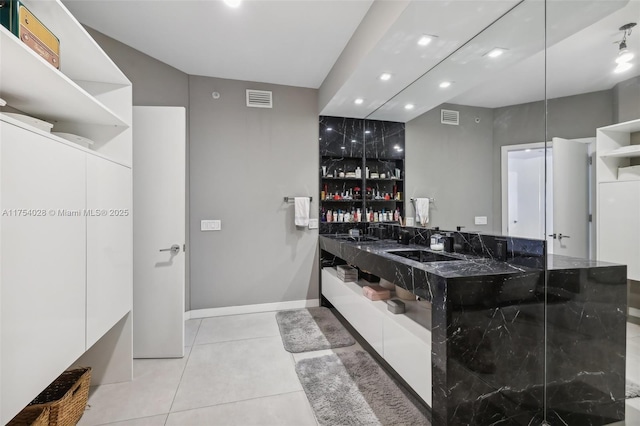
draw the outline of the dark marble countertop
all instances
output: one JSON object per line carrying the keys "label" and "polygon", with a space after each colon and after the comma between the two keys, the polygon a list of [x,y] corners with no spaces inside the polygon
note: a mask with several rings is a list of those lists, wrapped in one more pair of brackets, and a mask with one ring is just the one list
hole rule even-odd
{"label": "dark marble countertop", "polygon": [[[354,249],[379,256],[384,259],[394,261],[404,265],[438,275],[444,278],[451,278],[520,273],[535,271],[539,271],[539,269],[479,256],[439,251],[434,251],[425,246],[416,244],[403,245],[393,240],[387,239],[368,241],[351,241],[346,236],[320,235],[321,240],[325,242],[323,249],[327,249],[335,255],[340,257],[344,252],[348,252]],[[620,266],[609,262],[570,257],[561,255],[547,254],[547,270],[586,269],[603,267]],[[460,259],[453,261],[439,261],[423,263],[396,255],[388,252],[399,250],[423,250],[428,252],[442,254]]]}
{"label": "dark marble countertop", "polygon": [[[521,273],[534,271],[534,269],[501,261],[470,255],[432,250],[422,245],[412,244],[406,245],[400,244],[393,240],[362,241],[358,242],[331,235],[320,235],[321,247],[335,255],[349,261],[353,256],[360,257],[355,251],[355,249],[367,254],[378,256],[380,261],[385,260],[394,262],[448,279],[452,278]],[[423,250],[431,253],[435,253],[458,258],[459,260],[436,261],[423,263],[390,253],[392,251],[408,251],[411,250]]]}

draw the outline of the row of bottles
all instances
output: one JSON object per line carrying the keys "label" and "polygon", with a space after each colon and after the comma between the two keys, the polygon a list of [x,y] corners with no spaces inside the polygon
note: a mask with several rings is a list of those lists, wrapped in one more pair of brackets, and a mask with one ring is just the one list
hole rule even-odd
{"label": "row of bottles", "polygon": [[338,222],[342,223],[351,222],[400,222],[401,220],[400,212],[399,208],[394,211],[383,209],[379,211],[376,211],[370,208],[363,214],[360,208],[348,210],[337,209],[337,210],[326,210],[323,207],[321,218],[322,222]]}
{"label": "row of bottles", "polygon": [[[348,189],[344,189],[343,191],[329,192],[328,185],[324,185],[324,188],[321,192],[321,200],[326,201],[335,200],[333,201],[344,200],[360,200],[362,197],[360,188],[356,187]],[[371,200],[402,200],[402,192],[397,191],[397,186],[394,184],[392,192],[382,192],[378,189],[370,188],[366,188],[365,198]]]}

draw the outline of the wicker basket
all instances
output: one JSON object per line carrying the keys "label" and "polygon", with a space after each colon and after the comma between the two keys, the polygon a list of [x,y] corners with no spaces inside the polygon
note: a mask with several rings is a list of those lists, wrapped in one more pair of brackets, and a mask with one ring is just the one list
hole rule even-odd
{"label": "wicker basket", "polygon": [[48,426],[73,426],[78,423],[84,412],[87,403],[91,377],[91,368],[80,368],[64,372],[27,406],[26,410],[34,410],[44,408],[49,408],[49,413]]}
{"label": "wicker basket", "polygon": [[9,422],[7,426],[49,426],[49,417],[50,409],[47,407],[31,408],[33,407],[26,407]]}

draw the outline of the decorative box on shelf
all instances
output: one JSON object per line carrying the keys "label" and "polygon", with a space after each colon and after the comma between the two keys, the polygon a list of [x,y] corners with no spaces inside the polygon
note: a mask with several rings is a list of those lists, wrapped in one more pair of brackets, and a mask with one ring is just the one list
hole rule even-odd
{"label": "decorative box on shelf", "polygon": [[16,36],[31,49],[46,60],[50,64],[59,70],[60,64],[60,41],[33,13],[28,10],[20,0],[9,0],[7,1],[0,1],[0,23]]}

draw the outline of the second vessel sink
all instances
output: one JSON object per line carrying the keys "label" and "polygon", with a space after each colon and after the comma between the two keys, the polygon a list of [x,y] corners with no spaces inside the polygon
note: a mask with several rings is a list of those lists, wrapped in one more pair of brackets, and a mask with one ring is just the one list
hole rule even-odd
{"label": "second vessel sink", "polygon": [[416,261],[424,263],[430,262],[451,261],[462,260],[458,258],[444,254],[436,253],[424,250],[393,250],[387,252],[387,253],[406,258]]}

